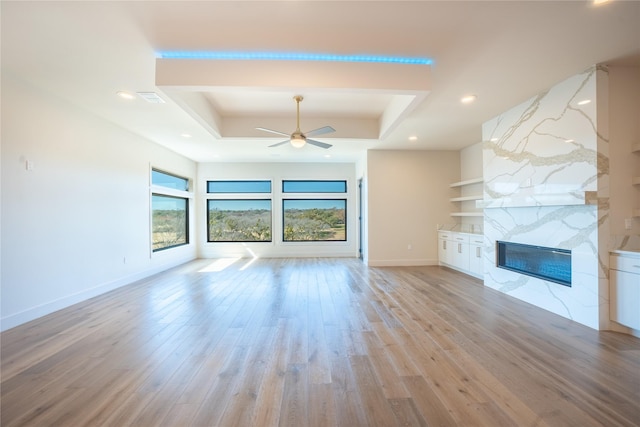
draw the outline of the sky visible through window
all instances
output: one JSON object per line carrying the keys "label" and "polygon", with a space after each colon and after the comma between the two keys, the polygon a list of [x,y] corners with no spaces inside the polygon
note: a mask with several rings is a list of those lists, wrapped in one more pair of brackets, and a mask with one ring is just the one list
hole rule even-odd
{"label": "sky visible through window", "polygon": [[271,200],[258,200],[244,199],[242,200],[209,200],[211,208],[223,211],[257,210],[271,210]]}

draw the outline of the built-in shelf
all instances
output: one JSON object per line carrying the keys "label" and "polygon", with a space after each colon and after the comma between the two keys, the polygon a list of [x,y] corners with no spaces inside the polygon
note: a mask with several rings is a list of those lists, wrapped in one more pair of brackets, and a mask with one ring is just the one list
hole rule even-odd
{"label": "built-in shelf", "polygon": [[633,177],[632,180],[633,185],[640,185],[640,176],[635,176],[637,177]]}
{"label": "built-in shelf", "polygon": [[640,143],[636,143],[632,145],[632,152],[636,153],[640,153]]}
{"label": "built-in shelf", "polygon": [[[472,195],[468,195],[450,198],[450,202],[459,202],[476,201],[481,200],[485,197],[481,194],[476,194]],[[453,188],[466,186],[483,183],[483,178],[475,178],[449,184],[452,189]],[[473,211],[471,212],[455,212],[451,213],[451,216],[456,217],[483,217],[483,211]]]}
{"label": "built-in shelf", "polygon": [[483,178],[475,178],[473,179],[468,180],[452,183],[451,182],[450,187],[457,187],[475,184],[483,182]]}
{"label": "built-in shelf", "polygon": [[472,195],[459,197],[451,198],[450,201],[453,202],[472,201],[480,200],[484,199],[482,194],[479,195]]}
{"label": "built-in shelf", "polygon": [[640,208],[636,209],[633,209],[632,214],[633,217],[636,217],[640,218]]}

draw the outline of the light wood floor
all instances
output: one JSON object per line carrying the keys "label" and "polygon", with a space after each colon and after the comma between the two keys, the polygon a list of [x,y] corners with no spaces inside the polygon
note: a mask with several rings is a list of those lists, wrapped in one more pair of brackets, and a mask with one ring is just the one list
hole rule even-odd
{"label": "light wood floor", "polygon": [[355,259],[261,259],[249,265],[243,259],[217,272],[220,262],[199,260],[2,333],[1,426],[341,426],[640,426],[640,339],[611,332],[598,332],[483,287],[480,281],[441,267],[368,268]]}

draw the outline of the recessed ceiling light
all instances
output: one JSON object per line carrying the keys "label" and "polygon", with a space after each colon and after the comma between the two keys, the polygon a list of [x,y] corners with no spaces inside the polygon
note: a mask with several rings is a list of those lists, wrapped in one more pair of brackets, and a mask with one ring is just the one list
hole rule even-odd
{"label": "recessed ceiling light", "polygon": [[565,142],[570,143],[574,142],[574,139],[565,139]]}
{"label": "recessed ceiling light", "polygon": [[187,133],[183,133],[180,135],[184,138],[191,138],[192,136],[191,134]]}
{"label": "recessed ceiling light", "polygon": [[592,101],[588,99],[586,99],[581,101],[580,101],[576,104],[579,105],[585,105],[590,103]]}
{"label": "recessed ceiling light", "polygon": [[499,140],[498,138],[491,138],[490,140],[491,142],[495,142]]}
{"label": "recessed ceiling light", "polygon": [[409,136],[408,140],[413,142],[418,140],[418,137],[414,135],[410,136]]}
{"label": "recessed ceiling light", "polygon": [[324,157],[327,158],[331,158],[331,155],[329,154],[325,154]]}
{"label": "recessed ceiling light", "polygon": [[128,100],[132,100],[136,97],[132,94],[128,92],[124,91],[118,91],[117,94],[120,98]]}
{"label": "recessed ceiling light", "polygon": [[597,6],[605,4],[610,2],[613,0],[593,0],[593,2],[592,2],[594,6]]}
{"label": "recessed ceiling light", "polygon": [[466,104],[474,102],[477,98],[477,95],[470,94],[472,95],[467,95],[461,98],[461,102]]}

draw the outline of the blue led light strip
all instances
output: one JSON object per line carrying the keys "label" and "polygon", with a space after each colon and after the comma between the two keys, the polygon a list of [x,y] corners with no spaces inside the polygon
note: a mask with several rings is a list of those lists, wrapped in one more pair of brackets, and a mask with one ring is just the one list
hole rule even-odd
{"label": "blue led light strip", "polygon": [[323,54],[293,53],[255,52],[220,52],[198,51],[166,51],[157,53],[157,57],[161,59],[192,59],[215,60],[272,60],[305,61],[342,62],[361,62],[392,63],[426,65],[431,65],[434,61],[429,58],[396,57],[392,56],[364,55],[345,55]]}

